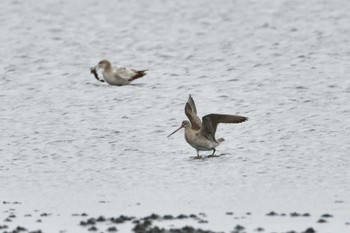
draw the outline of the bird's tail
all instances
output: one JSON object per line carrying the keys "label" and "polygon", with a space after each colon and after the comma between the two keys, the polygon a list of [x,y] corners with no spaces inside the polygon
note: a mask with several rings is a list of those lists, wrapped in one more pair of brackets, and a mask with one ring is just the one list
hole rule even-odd
{"label": "bird's tail", "polygon": [[146,71],[148,70],[139,70],[141,71],[136,71],[136,73],[133,77],[129,78],[128,82],[129,81],[132,81],[136,79],[140,78],[146,75]]}
{"label": "bird's tail", "polygon": [[217,141],[219,144],[223,142],[224,141],[226,140],[224,138],[220,138],[218,139],[217,140]]}

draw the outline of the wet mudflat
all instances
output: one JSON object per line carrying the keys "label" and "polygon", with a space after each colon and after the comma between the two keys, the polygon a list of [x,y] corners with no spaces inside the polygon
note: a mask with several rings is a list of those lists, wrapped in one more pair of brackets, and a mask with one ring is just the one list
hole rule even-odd
{"label": "wet mudflat", "polygon": [[[129,232],[153,213],[163,218],[151,220],[147,228],[181,229],[186,226],[216,232],[286,232],[290,231],[349,232],[350,184],[350,128],[349,29],[348,25],[350,5],[349,1],[190,1],[83,1],[49,0],[44,2],[14,1],[0,1],[1,48],[0,65],[0,195],[0,232],[22,231],[16,227],[23,227],[28,231],[59,232],[87,232],[93,226],[104,232],[115,226],[119,232]],[[185,141],[181,133],[166,138],[185,118],[183,107],[190,93],[194,97],[200,116],[210,113],[240,114],[250,118],[245,124],[219,126],[217,136],[227,140],[216,149],[219,157],[207,159],[191,159],[197,153]],[[149,69],[148,74],[130,86],[114,87],[98,81],[90,73],[90,68],[102,59],[109,59],[112,63],[139,69]],[[193,218],[164,220],[164,215],[181,216],[194,214],[205,222]],[[102,216],[107,220],[88,227],[80,224],[91,218],[96,219]],[[122,215],[135,218],[121,224],[114,224],[109,220]],[[325,213],[334,217],[324,217]]]}

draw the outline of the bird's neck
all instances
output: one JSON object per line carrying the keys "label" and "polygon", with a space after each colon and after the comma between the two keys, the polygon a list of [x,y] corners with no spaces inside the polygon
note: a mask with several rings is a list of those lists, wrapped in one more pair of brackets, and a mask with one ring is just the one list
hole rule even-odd
{"label": "bird's neck", "polygon": [[192,129],[191,126],[186,126],[188,127],[185,127],[184,131],[185,135],[189,135],[195,133],[195,130]]}

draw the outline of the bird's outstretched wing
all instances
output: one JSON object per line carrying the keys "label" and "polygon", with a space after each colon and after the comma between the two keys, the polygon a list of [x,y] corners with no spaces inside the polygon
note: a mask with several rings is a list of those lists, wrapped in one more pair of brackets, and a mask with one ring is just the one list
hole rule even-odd
{"label": "bird's outstretched wing", "polygon": [[189,119],[191,123],[192,129],[197,130],[199,130],[202,126],[202,124],[199,117],[198,118],[196,107],[193,99],[190,94],[188,101],[185,106],[185,113],[188,118]]}
{"label": "bird's outstretched wing", "polygon": [[220,123],[240,123],[248,120],[248,118],[243,116],[234,115],[218,114],[209,114],[202,117],[202,127],[200,133],[204,136],[211,140],[212,140],[216,141],[215,137],[215,133],[218,125]]}

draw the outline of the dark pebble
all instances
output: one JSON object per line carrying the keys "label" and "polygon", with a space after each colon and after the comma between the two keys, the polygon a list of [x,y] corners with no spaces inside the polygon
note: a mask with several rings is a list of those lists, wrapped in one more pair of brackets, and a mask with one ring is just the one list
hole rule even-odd
{"label": "dark pebble", "polygon": [[259,227],[254,231],[262,232],[260,231],[264,231],[264,228],[260,227]]}
{"label": "dark pebble", "polygon": [[27,229],[23,227],[19,226],[17,226],[16,231],[18,232],[23,231],[27,231]]}
{"label": "dark pebble", "polygon": [[236,225],[235,229],[238,230],[242,230],[246,228],[240,225]]}
{"label": "dark pebble", "polygon": [[316,233],[316,232],[313,228],[309,227],[311,228],[307,228],[303,233]]}
{"label": "dark pebble", "polygon": [[96,226],[92,226],[87,230],[90,231],[97,231],[98,230]]}
{"label": "dark pebble", "polygon": [[86,226],[88,224],[84,221],[81,221],[80,224],[82,226]]}
{"label": "dark pebble", "polygon": [[173,233],[171,232],[178,233],[213,233],[215,232],[198,229],[195,229],[195,228],[188,226],[186,226],[180,229],[170,229],[170,232]]}
{"label": "dark pebble", "polygon": [[[149,228],[147,229],[147,233],[167,233],[169,232],[164,229],[165,228],[160,228],[157,226],[153,226],[155,227]],[[174,233],[171,231],[170,231],[170,232]]]}
{"label": "dark pebble", "polygon": [[9,227],[6,225],[0,225],[0,229],[7,229]]}
{"label": "dark pebble", "polygon": [[136,219],[132,221],[133,224],[137,224],[141,223],[141,221],[137,219]]}
{"label": "dark pebble", "polygon": [[156,220],[160,218],[160,216],[156,214],[154,214],[154,213],[150,215],[143,218],[145,221],[147,219],[152,220]]}
{"label": "dark pebble", "polygon": [[86,222],[88,225],[95,225],[96,224],[96,220],[93,218],[88,219]]}
{"label": "dark pebble", "polygon": [[234,229],[235,231],[233,232],[239,232],[244,230],[246,228],[240,225],[236,225]]}
{"label": "dark pebble", "polygon": [[41,217],[46,217],[50,215],[51,214],[45,213],[40,214]]}
{"label": "dark pebble", "polygon": [[[350,225],[350,222],[346,222],[345,225]],[[0,227],[0,229],[1,229],[1,228]]]}
{"label": "dark pebble", "polygon": [[272,211],[266,214],[268,216],[277,216],[278,214],[276,212]]}
{"label": "dark pebble", "polygon": [[36,230],[38,231],[31,231],[28,233],[44,233],[40,230]]}
{"label": "dark pebble", "polygon": [[171,220],[175,218],[171,215],[164,215],[163,218],[165,220]]}
{"label": "dark pebble", "polygon": [[147,219],[142,222],[137,223],[134,227],[133,230],[136,233],[138,233],[151,232],[147,230],[152,224],[153,223],[149,220]]}
{"label": "dark pebble", "polygon": [[117,230],[117,229],[114,225],[113,227],[109,227],[107,230],[107,231],[112,232],[116,232]]}
{"label": "dark pebble", "polygon": [[321,223],[325,223],[328,222],[324,219],[320,219],[316,222]]}
{"label": "dark pebble", "polygon": [[183,214],[181,214],[177,216],[177,219],[184,219],[189,217]]}
{"label": "dark pebble", "polygon": [[33,215],[29,214],[25,214],[24,217],[31,217]]}
{"label": "dark pebble", "polygon": [[130,221],[134,219],[134,217],[125,216],[123,215],[118,216],[120,217],[114,218],[112,217],[111,219],[110,217],[110,221],[113,223],[118,224],[123,223],[127,221]]}
{"label": "dark pebble", "polygon": [[226,212],[226,215],[233,215],[235,213],[231,212]]}
{"label": "dark pebble", "polygon": [[305,217],[309,217],[312,216],[308,213],[305,213],[301,216]]}
{"label": "dark pebble", "polygon": [[202,219],[198,221],[198,223],[203,224],[209,223],[207,222],[209,221],[205,220]]}
{"label": "dark pebble", "polygon": [[16,218],[16,215],[12,214],[7,217],[9,218]]}
{"label": "dark pebble", "polygon": [[84,213],[83,213],[80,215],[85,217],[89,215],[85,213]]}
{"label": "dark pebble", "polygon": [[330,214],[324,214],[320,217],[327,218],[332,218],[334,216]]}
{"label": "dark pebble", "polygon": [[299,217],[301,215],[295,212],[292,213],[290,213],[290,216],[293,217]]}
{"label": "dark pebble", "polygon": [[148,219],[144,220],[142,224],[146,226],[151,226],[152,225],[152,221]]}
{"label": "dark pebble", "polygon": [[103,216],[99,216],[96,220],[98,222],[103,222],[107,220],[103,217]]}
{"label": "dark pebble", "polygon": [[293,230],[291,231],[285,232],[288,233],[297,233],[297,232]]}
{"label": "dark pebble", "polygon": [[194,214],[190,214],[189,217],[192,218],[196,218],[198,217]]}
{"label": "dark pebble", "polygon": [[91,225],[95,225],[96,224],[96,220],[93,218],[91,218],[85,221],[81,221],[80,224],[82,226]]}
{"label": "dark pebble", "polygon": [[3,221],[6,222],[11,222],[13,221],[9,218],[7,218]]}
{"label": "dark pebble", "polygon": [[249,212],[247,212],[246,215],[251,215],[251,213]]}
{"label": "dark pebble", "polygon": [[41,221],[43,220],[39,219],[35,222],[43,222]]}

